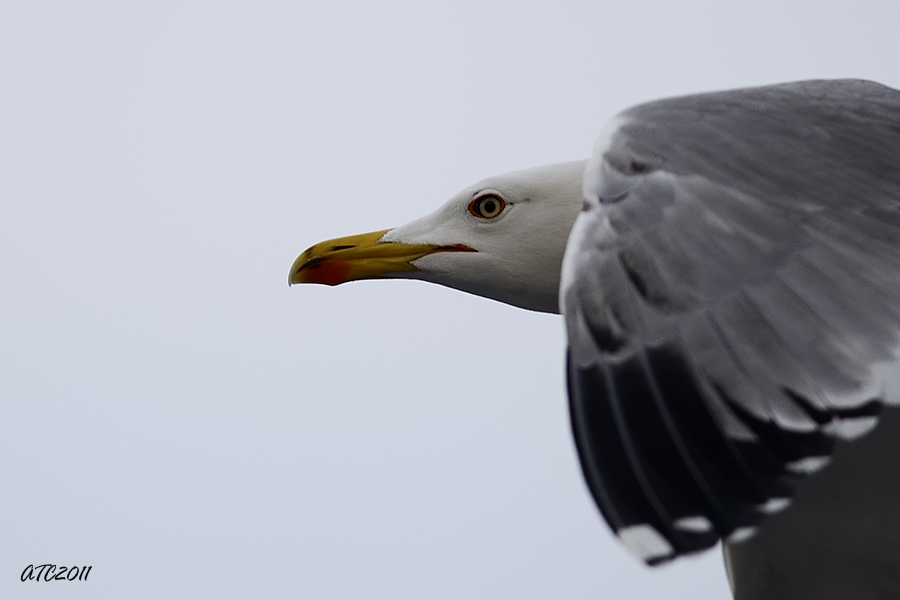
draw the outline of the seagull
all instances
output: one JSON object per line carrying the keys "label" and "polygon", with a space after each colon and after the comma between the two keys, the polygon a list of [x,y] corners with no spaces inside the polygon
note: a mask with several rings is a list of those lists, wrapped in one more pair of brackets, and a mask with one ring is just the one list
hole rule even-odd
{"label": "seagull", "polygon": [[588,160],[544,166],[486,179],[459,192],[435,212],[401,227],[319,243],[301,254],[290,269],[289,282],[335,285],[354,280],[397,277],[430,281],[530,310],[563,314],[567,335],[567,385],[573,433],[586,484],[601,514],[626,548],[652,566],[723,543],[726,571],[736,600],[880,600],[900,598],[900,292],[900,91],[863,80],[818,80],[687,96],[648,103],[624,111],[606,124]]}

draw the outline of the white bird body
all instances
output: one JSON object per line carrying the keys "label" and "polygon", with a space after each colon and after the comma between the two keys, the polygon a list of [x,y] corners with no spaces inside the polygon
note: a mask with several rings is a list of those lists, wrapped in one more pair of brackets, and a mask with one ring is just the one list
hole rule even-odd
{"label": "white bird body", "polygon": [[652,565],[707,548],[723,538],[730,580],[737,600],[881,600],[900,597],[900,412],[898,353],[900,339],[900,92],[867,81],[801,82],[661,101],[630,109],[609,123],[588,161],[542,167],[485,180],[459,193],[435,213],[397,229],[326,242],[310,248],[295,262],[288,281],[330,283],[376,277],[421,278],[533,310],[565,313],[569,344],[569,393],[574,435],[588,487],[608,523],[630,550]]}

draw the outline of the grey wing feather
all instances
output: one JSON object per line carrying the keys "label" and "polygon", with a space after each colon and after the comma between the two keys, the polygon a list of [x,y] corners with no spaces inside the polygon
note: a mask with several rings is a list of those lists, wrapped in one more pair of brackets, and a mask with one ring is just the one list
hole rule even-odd
{"label": "grey wing feather", "polygon": [[750,534],[766,514],[787,505],[797,479],[826,465],[836,440],[858,437],[875,425],[881,404],[898,400],[885,394],[879,368],[896,364],[900,331],[900,92],[869,81],[804,82],[673,99],[638,106],[618,116],[600,139],[585,172],[585,208],[577,219],[565,256],[561,296],[569,338],[569,386],[573,425],[589,485],[608,520],[626,544],[652,564],[708,547],[721,537],[737,540]]}

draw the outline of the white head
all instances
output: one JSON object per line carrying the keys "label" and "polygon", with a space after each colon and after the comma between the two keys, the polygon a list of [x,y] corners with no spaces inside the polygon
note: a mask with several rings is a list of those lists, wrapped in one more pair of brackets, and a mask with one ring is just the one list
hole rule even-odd
{"label": "white head", "polygon": [[581,207],[584,160],[539,167],[489,178],[460,191],[434,213],[394,229],[327,241],[309,248],[294,262],[288,283],[320,283],[335,285],[351,280],[397,277],[426,280],[531,310],[558,313],[558,294],[561,264],[569,232]]}

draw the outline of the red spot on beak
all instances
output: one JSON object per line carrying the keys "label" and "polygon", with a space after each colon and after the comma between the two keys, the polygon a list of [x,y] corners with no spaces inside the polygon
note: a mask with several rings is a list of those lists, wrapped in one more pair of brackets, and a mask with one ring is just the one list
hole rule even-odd
{"label": "red spot on beak", "polygon": [[347,281],[350,269],[346,263],[341,261],[328,261],[316,265],[312,265],[302,270],[303,283],[317,283],[332,286],[338,285]]}

